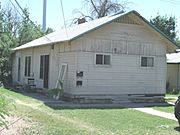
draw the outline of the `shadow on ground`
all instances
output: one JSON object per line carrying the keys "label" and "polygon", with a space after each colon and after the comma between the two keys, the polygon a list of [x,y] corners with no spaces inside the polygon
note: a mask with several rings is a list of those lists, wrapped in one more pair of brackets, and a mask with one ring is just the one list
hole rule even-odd
{"label": "shadow on ground", "polygon": [[180,132],[180,127],[175,127],[174,130],[177,130],[175,131]]}
{"label": "shadow on ground", "polygon": [[56,100],[47,96],[47,95],[43,93],[33,92],[27,92],[23,90],[19,91],[14,91],[19,93],[23,94],[22,95],[30,97],[38,100],[41,101],[47,106],[53,109],[116,109],[131,108],[135,108],[152,107],[167,107],[172,106],[172,105],[165,102],[157,103],[134,103],[130,102],[118,103],[98,103],[89,104],[81,103],[76,103],[68,101],[58,100]]}

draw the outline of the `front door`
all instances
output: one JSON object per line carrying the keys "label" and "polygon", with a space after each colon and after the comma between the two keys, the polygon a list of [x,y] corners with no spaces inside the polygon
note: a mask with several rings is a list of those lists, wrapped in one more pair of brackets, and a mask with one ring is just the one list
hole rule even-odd
{"label": "front door", "polygon": [[40,58],[40,79],[44,80],[43,81],[43,86],[44,88],[48,88],[49,87],[48,83],[49,85],[49,55],[41,55]]}
{"label": "front door", "polygon": [[44,80],[43,85],[44,83],[44,88],[48,88],[49,86],[48,87],[49,81],[49,55],[45,55],[44,69]]}

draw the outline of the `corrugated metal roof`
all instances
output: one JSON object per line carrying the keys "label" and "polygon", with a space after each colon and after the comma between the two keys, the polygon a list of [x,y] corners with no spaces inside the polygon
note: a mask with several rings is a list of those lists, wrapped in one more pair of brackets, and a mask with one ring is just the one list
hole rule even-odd
{"label": "corrugated metal roof", "polygon": [[170,63],[174,64],[172,63],[176,64],[180,63],[180,53],[170,53],[172,54],[168,54],[166,55],[167,59],[167,63],[172,64]]}
{"label": "corrugated metal roof", "polygon": [[[113,15],[112,16],[108,16],[98,19],[88,22],[72,27],[66,29],[68,30],[63,29],[59,31],[57,31],[42,37],[38,39],[32,41],[28,43],[15,48],[12,50],[17,50],[39,46],[43,45],[56,43],[61,42],[69,41],[79,37],[93,30],[97,29],[102,26],[109,23],[118,18],[132,13],[133,14],[134,14],[140,18],[146,23],[152,27],[153,29],[159,33],[169,41],[173,44],[175,45],[176,44],[160,31],[149,23],[146,19],[141,16],[138,12],[134,11],[131,11],[126,13]],[[67,34],[65,33],[67,32]]]}

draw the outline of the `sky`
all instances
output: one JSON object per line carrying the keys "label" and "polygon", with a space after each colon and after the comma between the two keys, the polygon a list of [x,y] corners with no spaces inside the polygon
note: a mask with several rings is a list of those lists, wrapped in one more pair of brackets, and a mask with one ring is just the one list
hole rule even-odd
{"label": "sky", "polygon": [[[158,14],[163,16],[165,15],[170,16],[174,16],[177,20],[177,28],[179,38],[180,36],[180,0],[125,0],[129,2],[128,3],[126,11],[135,10],[141,14],[141,15],[149,21],[150,19],[155,17]],[[55,30],[62,29],[64,26],[63,16],[61,6],[60,0],[47,0],[47,19],[46,26],[54,29]],[[30,15],[30,19],[38,24],[42,24],[43,4],[43,0],[17,0],[22,7],[26,7],[29,9]],[[66,24],[70,24],[72,21],[77,15],[72,11],[76,11],[74,10],[77,9],[86,13],[87,11],[85,8],[85,3],[83,3],[83,0],[62,0],[64,12],[65,20]],[[14,0],[0,0],[2,7],[7,7],[7,5],[11,4],[10,1],[11,1],[18,7],[15,3]],[[120,2],[123,0],[117,0]],[[21,12],[19,8],[18,10]]]}

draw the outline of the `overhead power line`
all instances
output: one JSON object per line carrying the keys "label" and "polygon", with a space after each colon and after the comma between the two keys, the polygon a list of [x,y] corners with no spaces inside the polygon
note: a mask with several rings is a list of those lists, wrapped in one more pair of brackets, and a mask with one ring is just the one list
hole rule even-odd
{"label": "overhead power line", "polygon": [[62,0],[60,0],[61,6],[63,17],[64,25],[66,33],[67,38],[68,40],[68,34],[66,25],[65,21],[65,17],[64,12]]}
{"label": "overhead power line", "polygon": [[178,4],[179,5],[180,4],[180,0],[162,0],[160,1],[172,4]]}

